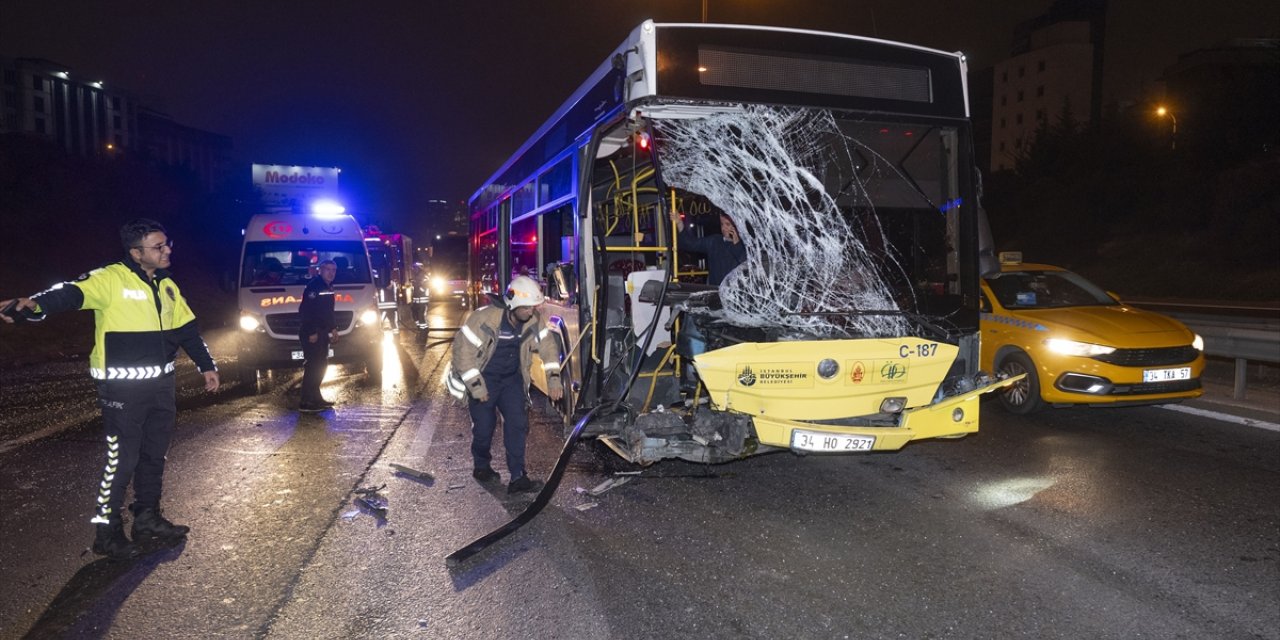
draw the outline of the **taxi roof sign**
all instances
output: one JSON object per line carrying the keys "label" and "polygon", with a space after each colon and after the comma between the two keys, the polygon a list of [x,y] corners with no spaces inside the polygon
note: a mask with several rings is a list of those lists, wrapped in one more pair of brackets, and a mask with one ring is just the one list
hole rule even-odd
{"label": "taxi roof sign", "polygon": [[999,262],[1003,265],[1012,265],[1021,264],[1023,260],[1022,252],[1018,251],[999,252]]}

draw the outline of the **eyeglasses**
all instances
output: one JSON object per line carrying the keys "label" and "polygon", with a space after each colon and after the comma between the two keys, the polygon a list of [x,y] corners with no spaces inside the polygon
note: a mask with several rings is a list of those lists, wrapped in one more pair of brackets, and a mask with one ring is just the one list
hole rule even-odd
{"label": "eyeglasses", "polygon": [[174,245],[173,240],[168,240],[164,243],[153,246],[147,246],[139,245],[132,247],[138,249],[148,249],[153,250],[157,252],[162,252],[166,247],[172,249]]}

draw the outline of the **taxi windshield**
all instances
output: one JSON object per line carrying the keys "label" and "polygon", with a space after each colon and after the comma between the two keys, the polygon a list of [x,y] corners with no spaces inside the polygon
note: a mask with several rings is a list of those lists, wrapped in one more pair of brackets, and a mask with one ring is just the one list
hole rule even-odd
{"label": "taxi windshield", "polygon": [[999,303],[1007,309],[1037,309],[1085,306],[1113,305],[1118,303],[1104,291],[1081,276],[1068,271],[1022,271],[1004,273],[988,278],[987,282]]}

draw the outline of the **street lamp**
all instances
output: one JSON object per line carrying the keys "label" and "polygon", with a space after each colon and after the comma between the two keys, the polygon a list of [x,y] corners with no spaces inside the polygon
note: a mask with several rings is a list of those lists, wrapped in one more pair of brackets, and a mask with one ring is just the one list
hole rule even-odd
{"label": "street lamp", "polygon": [[1172,124],[1171,139],[1171,149],[1176,149],[1177,121],[1172,111],[1163,106],[1159,106],[1156,111],[1156,115],[1160,117],[1168,116],[1171,120]]}

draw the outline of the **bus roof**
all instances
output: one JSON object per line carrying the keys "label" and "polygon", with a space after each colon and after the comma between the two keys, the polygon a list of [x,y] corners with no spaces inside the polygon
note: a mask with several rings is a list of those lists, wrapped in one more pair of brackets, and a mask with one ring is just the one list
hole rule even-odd
{"label": "bus roof", "polygon": [[[602,81],[616,71],[616,60],[622,56],[626,78],[632,78],[637,71],[657,69],[656,33],[659,29],[668,30],[686,29],[708,32],[715,30],[786,34],[836,39],[914,52],[918,55],[940,58],[955,66],[960,79],[962,113],[953,115],[969,117],[965,55],[959,52],[949,52],[911,44],[841,33],[780,27],[728,24],[682,23],[657,23],[647,20],[634,29],[622,43],[606,56],[604,60],[561,106],[469,198],[469,203],[475,203],[491,185],[498,181],[536,145],[544,140],[551,131],[571,115],[577,115],[582,128],[574,127],[564,141],[564,148],[552,150],[544,149],[540,164],[549,163],[566,148],[576,147],[571,142],[622,106],[621,96],[613,96],[613,100],[601,100]],[[630,102],[659,95],[657,73],[643,73],[630,84]],[[645,58],[641,62],[625,53],[639,51]],[[596,100],[583,103],[588,95]],[[590,114],[581,113],[589,108]],[[580,122],[589,118],[591,122]]]}

